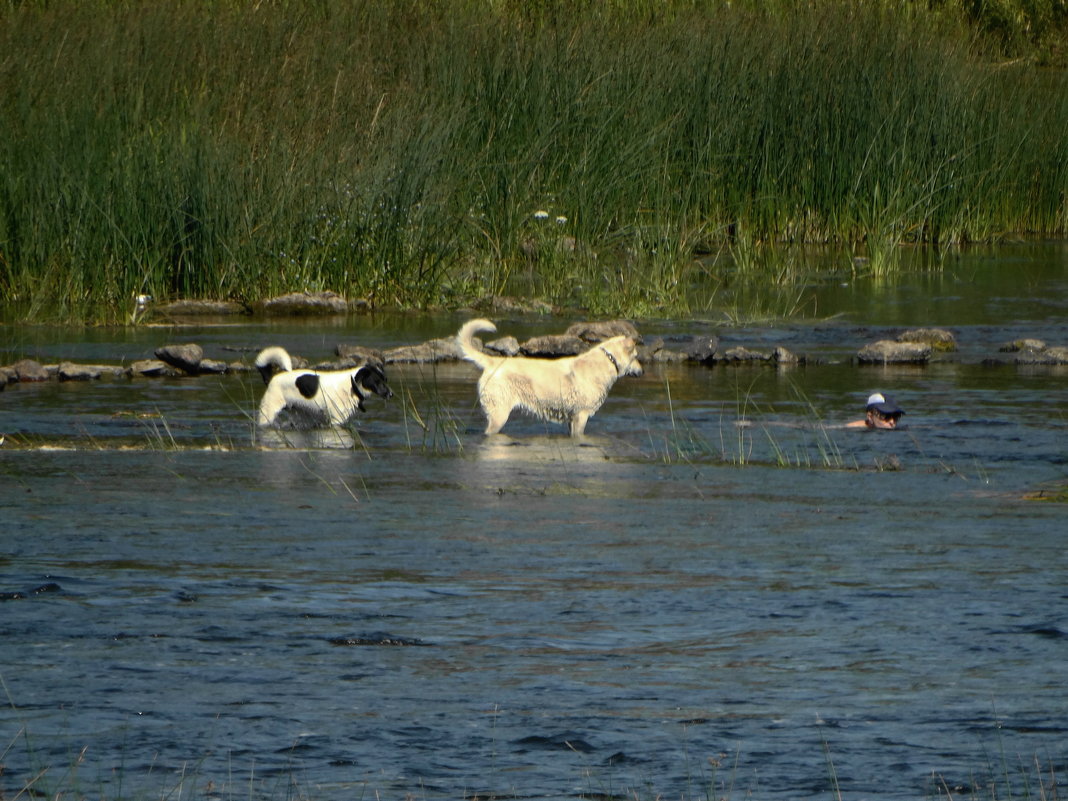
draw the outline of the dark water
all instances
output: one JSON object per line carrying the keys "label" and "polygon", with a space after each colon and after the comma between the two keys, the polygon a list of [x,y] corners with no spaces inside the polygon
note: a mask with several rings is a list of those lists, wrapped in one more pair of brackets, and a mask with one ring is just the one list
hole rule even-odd
{"label": "dark water", "polygon": [[[0,395],[0,538],[0,672],[6,697],[0,716],[0,798],[15,798],[24,787],[60,797],[451,798],[467,797],[822,798],[1035,797],[1068,760],[1068,694],[1063,676],[1068,650],[1068,508],[1024,497],[1068,479],[1066,370],[983,364],[1004,340],[1029,335],[1068,345],[1068,255],[1052,247],[997,275],[981,256],[955,273],[866,290],[832,284],[812,290],[827,315],[797,324],[727,328],[702,320],[643,323],[645,337],[715,331],[727,344],[782,344],[825,361],[793,370],[648,366],[645,377],[620,381],[579,446],[554,427],[518,418],[501,438],[482,438],[470,366],[392,366],[393,402],[375,401],[351,432],[254,435],[249,417],[261,390],[252,376],[11,386]],[[277,342],[313,359],[327,358],[337,341],[397,345],[456,330],[459,317],[113,331],[1,330],[3,356],[114,362],[142,358],[163,342],[197,341],[219,359]],[[955,357],[923,368],[857,368],[847,358],[863,343],[920,323],[952,327],[962,345]],[[873,433],[842,430],[876,388],[893,392],[907,411],[905,430]],[[503,334],[559,331],[561,321],[501,320]]]}

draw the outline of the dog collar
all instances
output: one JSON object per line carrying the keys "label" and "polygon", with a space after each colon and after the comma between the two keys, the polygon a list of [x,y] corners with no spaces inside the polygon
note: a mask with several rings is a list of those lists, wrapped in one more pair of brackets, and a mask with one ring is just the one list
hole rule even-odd
{"label": "dog collar", "polygon": [[607,349],[600,345],[599,348],[607,357],[613,365],[617,372],[617,375],[620,374],[620,367],[616,359]]}
{"label": "dog collar", "polygon": [[352,382],[352,390],[357,399],[357,409],[361,412],[365,412],[366,410],[363,402],[366,397],[360,390],[354,379]]}

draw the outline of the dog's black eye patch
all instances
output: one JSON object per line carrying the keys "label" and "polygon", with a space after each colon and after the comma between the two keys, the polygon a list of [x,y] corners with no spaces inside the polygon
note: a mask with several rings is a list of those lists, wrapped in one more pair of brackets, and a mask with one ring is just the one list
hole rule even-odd
{"label": "dog's black eye patch", "polygon": [[295,379],[295,385],[302,396],[309,399],[313,397],[318,393],[320,384],[320,379],[318,375],[313,373],[303,373]]}

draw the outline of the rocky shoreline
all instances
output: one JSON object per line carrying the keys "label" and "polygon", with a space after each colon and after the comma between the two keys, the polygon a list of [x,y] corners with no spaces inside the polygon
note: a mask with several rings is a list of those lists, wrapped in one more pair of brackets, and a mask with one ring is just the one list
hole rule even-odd
{"label": "rocky shoreline", "polygon": [[[768,350],[752,349],[743,346],[723,347],[716,336],[698,335],[674,340],[670,347],[660,336],[644,340],[634,323],[624,320],[573,323],[561,334],[537,336],[522,342],[508,335],[483,344],[487,351],[502,355],[547,358],[575,355],[606,339],[622,334],[634,337],[641,342],[639,356],[643,363],[682,363],[710,367],[725,365],[756,365],[787,366],[820,364],[817,360],[780,346]],[[208,359],[199,343],[178,343],[157,347],[152,357],[118,365],[63,362],[47,365],[28,358],[0,368],[0,391],[9,384],[45,381],[90,381],[104,378],[163,377],[239,374],[253,371],[251,362]],[[945,360],[958,349],[954,333],[942,328],[913,328],[893,338],[864,343],[850,358],[857,365],[925,365],[934,360]],[[335,348],[336,360],[314,364],[294,354],[295,367],[324,370],[341,369],[368,362],[382,364],[425,364],[460,361],[462,356],[454,336],[381,350],[340,343]],[[331,292],[298,293],[262,302],[257,313],[283,315],[326,315],[349,314],[363,309]],[[989,365],[1068,365],[1068,346],[1050,346],[1040,339],[1026,338],[1005,343],[981,363]],[[247,307],[234,303],[207,301],[180,301],[144,311],[158,320],[251,313]],[[547,313],[555,311],[543,304],[528,304],[508,298],[490,298],[476,306],[479,313]]]}
{"label": "rocky shoreline", "polygon": [[[30,358],[0,368],[0,391],[9,384],[48,381],[90,381],[105,378],[146,378],[240,374],[253,372],[252,363],[241,360],[227,361],[205,357],[203,348],[195,343],[165,344],[154,351],[153,358],[140,359],[124,365],[82,364],[69,361],[46,365]],[[722,348],[716,336],[694,336],[677,347],[667,347],[662,337],[641,342],[639,357],[644,364],[673,363],[709,367],[736,365],[767,365],[780,367],[820,364],[819,360],[796,354],[781,345],[770,350],[759,350],[738,346]],[[547,358],[575,355],[612,336],[625,333],[642,340],[636,327],[626,320],[575,323],[562,334],[537,336],[521,343],[511,335],[483,343],[485,350],[502,355]],[[454,336],[380,350],[342,343],[335,346],[335,360],[313,363],[294,354],[295,367],[323,370],[341,369],[369,362],[385,365],[455,362],[463,359]],[[884,339],[865,344],[850,358],[856,365],[925,365],[957,350],[952,333],[943,329],[912,329],[893,340]],[[1068,347],[1048,346],[1038,339],[1023,339],[1003,344],[995,355],[981,361],[988,365],[1068,365]]]}

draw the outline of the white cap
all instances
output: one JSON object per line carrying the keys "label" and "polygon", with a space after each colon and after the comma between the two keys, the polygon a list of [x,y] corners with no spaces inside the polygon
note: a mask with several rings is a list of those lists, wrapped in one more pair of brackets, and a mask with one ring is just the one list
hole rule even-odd
{"label": "white cap", "polygon": [[881,393],[874,393],[868,397],[866,405],[867,410],[874,409],[885,415],[901,415],[905,413],[896,403],[893,399]]}

